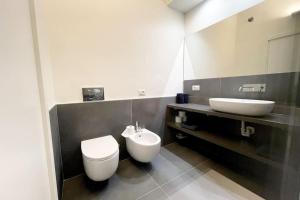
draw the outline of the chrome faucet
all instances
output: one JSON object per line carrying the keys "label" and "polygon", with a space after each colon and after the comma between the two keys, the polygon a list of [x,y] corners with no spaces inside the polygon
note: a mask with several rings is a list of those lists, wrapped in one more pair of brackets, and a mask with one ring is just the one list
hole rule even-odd
{"label": "chrome faucet", "polygon": [[146,128],[145,127],[143,124],[141,125],[140,126],[138,121],[136,121],[135,130],[137,132],[143,132],[141,131]]}
{"label": "chrome faucet", "polygon": [[243,85],[239,87],[239,92],[257,92],[262,93],[266,92],[266,84],[243,84]]}
{"label": "chrome faucet", "polygon": [[135,128],[136,132],[139,132],[140,130],[139,124],[137,120],[136,123]]}
{"label": "chrome faucet", "polygon": [[254,87],[244,86],[240,86],[239,88],[239,92],[245,92],[245,91],[249,92],[254,90]]}

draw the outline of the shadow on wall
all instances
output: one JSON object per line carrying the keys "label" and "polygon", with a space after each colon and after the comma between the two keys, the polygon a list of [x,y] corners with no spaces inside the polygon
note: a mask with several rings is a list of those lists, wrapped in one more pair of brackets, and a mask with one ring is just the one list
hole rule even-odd
{"label": "shadow on wall", "polygon": [[57,112],[57,106],[54,106],[49,112],[51,128],[52,141],[53,149],[54,160],[56,177],[57,189],[58,195],[58,199],[61,199],[62,195],[63,178],[64,180],[63,173],[62,161],[61,152],[61,146],[60,139],[59,128]]}

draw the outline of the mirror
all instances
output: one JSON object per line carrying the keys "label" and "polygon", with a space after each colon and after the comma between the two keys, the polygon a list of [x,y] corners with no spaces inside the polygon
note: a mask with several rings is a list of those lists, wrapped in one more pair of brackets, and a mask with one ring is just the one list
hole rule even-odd
{"label": "mirror", "polygon": [[215,24],[198,32],[186,36],[185,51],[184,76],[184,80],[223,77],[251,75],[290,72],[299,71],[300,67],[300,13],[295,11],[297,3],[299,9],[299,0],[280,1],[270,0],[265,0],[264,2]]}

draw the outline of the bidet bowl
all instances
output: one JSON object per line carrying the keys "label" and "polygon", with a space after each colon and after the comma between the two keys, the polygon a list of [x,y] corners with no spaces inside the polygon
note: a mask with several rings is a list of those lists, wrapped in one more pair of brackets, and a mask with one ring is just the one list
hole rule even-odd
{"label": "bidet bowl", "polygon": [[146,129],[142,129],[141,131],[132,136],[126,138],[126,146],[129,154],[137,161],[146,163],[151,161],[160,151],[161,142],[161,138],[156,134]]}

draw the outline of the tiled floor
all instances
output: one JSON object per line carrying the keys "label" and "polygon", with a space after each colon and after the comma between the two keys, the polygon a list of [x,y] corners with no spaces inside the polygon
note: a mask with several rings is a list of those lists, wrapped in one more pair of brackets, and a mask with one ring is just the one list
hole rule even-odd
{"label": "tiled floor", "polygon": [[[210,199],[214,200],[225,199],[231,200],[240,199],[249,199],[254,200],[262,198],[242,186],[231,180],[240,180],[244,179],[237,174],[217,164],[198,153],[176,143],[172,143],[162,148],[160,154],[149,164],[143,164],[136,162],[131,159],[124,160],[120,162],[116,173],[109,181],[98,183],[90,181],[86,176],[82,175],[75,177],[64,182],[63,195],[63,200],[100,200],[104,199],[115,200],[162,200],[166,199],[177,200],[202,200]],[[252,188],[256,185],[247,178],[245,184]]]}

